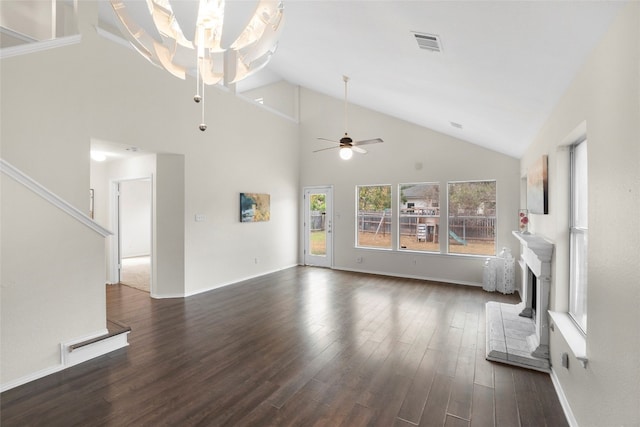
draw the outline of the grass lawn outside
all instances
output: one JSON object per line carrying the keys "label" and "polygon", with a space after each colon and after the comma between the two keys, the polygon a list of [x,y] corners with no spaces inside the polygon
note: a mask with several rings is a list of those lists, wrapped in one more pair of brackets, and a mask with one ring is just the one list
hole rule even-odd
{"label": "grass lawn outside", "polygon": [[[467,244],[463,245],[452,239],[449,240],[449,253],[454,254],[484,255],[489,256],[496,256],[495,244],[493,241],[477,240],[467,240]],[[358,246],[363,247],[367,247],[392,249],[391,234],[379,234],[363,232],[359,232],[358,237]],[[400,246],[406,246],[405,250],[414,250],[440,252],[440,243],[417,241],[416,236],[401,236]]]}
{"label": "grass lawn outside", "polygon": [[311,255],[321,256],[326,254],[326,233],[323,229],[318,231],[312,231],[310,234],[310,251]]}

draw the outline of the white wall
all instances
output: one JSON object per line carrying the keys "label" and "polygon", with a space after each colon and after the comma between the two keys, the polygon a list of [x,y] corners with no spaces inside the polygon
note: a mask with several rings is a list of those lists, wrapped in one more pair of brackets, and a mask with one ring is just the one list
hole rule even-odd
{"label": "white wall", "polygon": [[[297,124],[218,88],[207,87],[205,97],[207,131],[202,133],[198,128],[200,121],[200,108],[192,101],[193,81],[184,82],[150,65],[135,52],[105,40],[97,39],[96,44],[104,60],[98,59],[93,90],[97,101],[92,107],[92,135],[98,139],[136,146],[148,152],[173,153],[184,156],[184,293],[192,294],[296,264],[297,260],[297,216],[298,198],[297,189],[298,165]],[[271,193],[272,211],[271,222],[249,225],[240,223],[238,218],[239,192]],[[205,221],[195,222],[195,214],[204,215]]]}
{"label": "white wall", "polygon": [[[516,240],[510,233],[517,228],[516,220],[519,203],[519,160],[482,148],[458,139],[353,105],[349,106],[349,134],[355,140],[381,137],[385,143],[367,146],[368,154],[363,156],[356,153],[350,161],[340,160],[337,149],[315,153],[311,151],[330,146],[325,142],[318,141],[317,136],[338,140],[344,132],[343,101],[321,95],[306,89],[301,89],[300,134],[301,186],[334,185],[334,262],[335,268],[432,279],[464,284],[482,285],[482,268],[485,257],[431,254],[363,249],[354,248],[355,217],[355,189],[358,184],[391,184],[393,189],[393,208],[397,212],[397,188],[400,183],[429,182],[441,182],[441,213],[446,216],[446,185],[448,181],[473,180],[496,180],[498,220],[497,237],[497,252],[506,245],[515,253],[519,249]],[[363,263],[356,263],[356,257],[362,257]],[[442,246],[447,239],[441,239]]]}
{"label": "white wall", "polygon": [[[96,22],[97,3],[79,2],[81,44],[2,60],[2,124],[1,129],[2,157],[34,178],[83,211],[88,211],[89,155],[91,138],[139,147],[158,156],[154,193],[157,212],[154,275],[162,288],[157,297],[178,296],[196,293],[293,265],[297,262],[298,154],[296,123],[238,98],[224,90],[208,87],[205,94],[207,131],[199,131],[200,109],[193,101],[193,81],[182,81],[152,66],[135,52],[98,36],[92,25]],[[105,322],[104,277],[104,244],[101,240],[101,254],[94,250],[80,251],[80,260],[62,256],[54,266],[48,262],[26,266],[27,252],[15,251],[25,256],[25,262],[16,264],[15,275],[35,274],[47,278],[51,271],[62,274],[61,278],[87,276],[90,281],[81,285],[75,281],[59,280],[57,299],[41,298],[37,282],[30,280],[20,281],[21,291],[13,298],[3,297],[2,304],[31,305],[34,323],[57,325],[56,334],[42,340],[35,334],[32,352],[47,354],[47,362],[40,363],[26,356],[19,362],[21,353],[27,349],[18,333],[3,335],[3,349],[19,352],[15,357],[3,358],[2,382],[40,372],[44,365],[53,364],[51,340],[58,342],[71,336],[89,334]],[[4,233],[5,229],[15,228],[9,220],[20,216],[23,195],[10,200],[2,191],[3,224],[2,245],[3,287],[5,283],[5,257],[24,245],[45,246],[53,251],[63,241],[72,248],[94,245],[81,233],[72,233],[52,239],[28,240],[16,233]],[[241,224],[238,219],[238,194],[243,191],[267,192],[272,196],[272,221],[260,224]],[[60,299],[66,299],[83,308],[75,311],[75,320],[67,325],[59,320],[68,318],[68,310],[49,310]],[[2,325],[13,325],[15,311],[2,310]],[[45,210],[39,209],[38,213],[50,228],[58,218],[47,219]],[[206,221],[195,223],[195,213],[206,215]]]}
{"label": "white wall", "polygon": [[14,386],[61,368],[60,344],[106,333],[106,305],[104,285],[104,238],[10,178],[3,175],[1,179],[1,249],[2,261],[0,295],[1,308],[0,357],[0,383],[3,388]]}
{"label": "white wall", "polygon": [[257,98],[262,98],[264,105],[294,119],[297,119],[298,111],[298,86],[292,85],[285,81],[281,81],[267,85],[248,91],[243,92],[239,95],[254,102]]}
{"label": "white wall", "polygon": [[[581,367],[557,328],[551,332],[550,350],[553,369],[577,423],[581,426],[637,425],[640,420],[640,366],[637,361],[640,350],[640,287],[638,283],[638,266],[640,262],[640,226],[638,219],[640,202],[640,3],[632,2],[626,6],[603,39],[587,60],[522,160],[521,165],[523,172],[542,154],[549,155],[549,179],[550,203],[548,215],[532,215],[530,230],[555,241],[551,309],[566,312],[568,305],[568,215],[567,186],[569,157],[562,145],[573,142],[584,128],[588,139],[589,231],[588,280],[588,329],[586,338],[588,363],[586,368]],[[569,369],[562,368],[560,356],[566,351],[570,356]]]}
{"label": "white wall", "polygon": [[153,183],[153,208],[154,212],[152,250],[152,285],[151,296],[157,298],[180,297],[185,296],[185,247],[187,243],[185,237],[185,161],[184,156],[176,154],[156,154],[156,174]]}
{"label": "white wall", "polygon": [[152,191],[151,184],[151,178],[120,182],[120,200],[121,214],[120,218],[121,226],[121,258],[147,256],[151,254],[151,197]]}
{"label": "white wall", "polygon": [[[27,190],[12,189],[10,179],[2,178],[2,277],[2,367],[0,379],[3,387],[60,368],[60,343],[104,331],[106,323],[104,284],[104,239],[84,226],[70,220],[56,208],[38,200]],[[88,213],[89,187],[89,138],[87,107],[91,76],[81,64],[85,64],[84,45],[75,45],[24,56],[2,59],[0,76],[2,89],[1,104],[2,123],[0,127],[1,157],[82,211]]]}
{"label": "white wall", "polygon": [[90,173],[89,184],[90,188],[94,190],[94,214],[93,219],[105,228],[110,229],[108,205],[109,199],[108,195],[109,191],[109,183],[106,174],[108,163],[91,160],[90,163]]}

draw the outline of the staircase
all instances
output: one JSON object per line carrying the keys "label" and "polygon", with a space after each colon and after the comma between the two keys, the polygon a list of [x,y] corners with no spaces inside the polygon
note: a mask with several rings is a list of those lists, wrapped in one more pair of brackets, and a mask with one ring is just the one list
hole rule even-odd
{"label": "staircase", "polygon": [[83,362],[115,350],[128,346],[128,334],[132,331],[130,327],[114,320],[107,320],[107,333],[86,339],[78,342],[62,344],[63,363],[66,368]]}

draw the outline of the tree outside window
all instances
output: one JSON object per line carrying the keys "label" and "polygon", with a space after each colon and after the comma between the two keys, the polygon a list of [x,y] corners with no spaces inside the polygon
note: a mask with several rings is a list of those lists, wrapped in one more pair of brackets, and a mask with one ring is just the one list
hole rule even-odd
{"label": "tree outside window", "polygon": [[391,185],[373,185],[371,186],[358,186],[357,191],[358,205],[356,246],[361,247],[366,247],[388,249],[392,248],[391,224],[392,220],[391,197]]}
{"label": "tree outside window", "polygon": [[448,187],[448,253],[457,254],[484,255],[496,255],[495,233],[496,229],[496,181],[467,181],[465,182],[449,182]]}

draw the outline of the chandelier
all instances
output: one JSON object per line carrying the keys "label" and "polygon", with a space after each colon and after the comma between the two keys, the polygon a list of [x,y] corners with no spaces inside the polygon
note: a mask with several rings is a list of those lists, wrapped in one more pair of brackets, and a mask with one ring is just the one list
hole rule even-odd
{"label": "chandelier", "polygon": [[277,47],[277,38],[283,22],[283,2],[278,0],[181,0],[172,2],[168,0],[109,0],[132,46],[144,57],[155,65],[182,79],[188,74],[196,75],[196,91],[194,102],[202,104],[202,121],[198,128],[204,132],[207,127],[204,121],[204,86],[221,83],[232,84],[253,74],[267,64]]}

